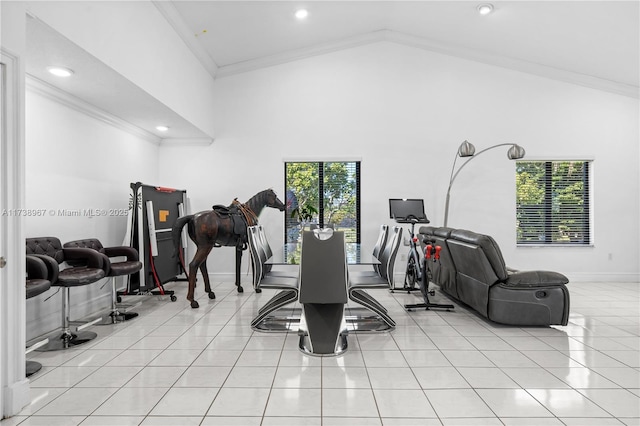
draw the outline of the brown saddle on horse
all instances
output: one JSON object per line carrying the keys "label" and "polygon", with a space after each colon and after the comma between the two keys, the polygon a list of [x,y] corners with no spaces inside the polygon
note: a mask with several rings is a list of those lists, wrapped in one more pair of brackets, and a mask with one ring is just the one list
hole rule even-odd
{"label": "brown saddle on horse", "polygon": [[245,244],[247,241],[247,227],[257,224],[257,218],[253,212],[246,206],[234,199],[230,206],[218,205],[212,206],[212,209],[221,217],[227,217],[231,219],[233,224],[233,233],[236,234]]}
{"label": "brown saddle on horse", "polygon": [[233,206],[229,207],[221,205],[215,205],[211,208],[221,217],[227,217],[232,220],[233,226],[233,233],[245,241],[247,237],[247,224],[246,220],[244,216],[237,207]]}

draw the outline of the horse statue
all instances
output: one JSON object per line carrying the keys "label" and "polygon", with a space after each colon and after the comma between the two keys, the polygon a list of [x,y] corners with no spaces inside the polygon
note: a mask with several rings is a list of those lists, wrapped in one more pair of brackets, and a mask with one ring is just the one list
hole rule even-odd
{"label": "horse statue", "polygon": [[267,189],[256,194],[243,204],[235,199],[230,206],[215,205],[212,210],[207,210],[178,218],[172,229],[172,237],[175,249],[174,256],[178,254],[183,226],[188,225],[188,233],[190,238],[197,246],[196,252],[188,266],[188,291],[187,298],[192,308],[198,308],[199,304],[194,298],[194,293],[197,269],[201,271],[205,285],[205,290],[208,294],[210,299],[215,299],[215,293],[211,290],[206,260],[213,247],[232,246],[236,248],[236,263],[235,267],[237,292],[242,293],[243,289],[240,283],[240,272],[242,252],[247,248],[247,226],[257,225],[258,217],[265,206],[275,208],[281,211],[285,211],[285,206],[272,189]]}

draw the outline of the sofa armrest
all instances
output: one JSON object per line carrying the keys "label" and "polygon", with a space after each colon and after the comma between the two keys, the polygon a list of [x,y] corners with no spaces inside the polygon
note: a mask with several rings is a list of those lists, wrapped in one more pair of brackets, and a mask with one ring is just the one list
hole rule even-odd
{"label": "sofa armrest", "polygon": [[510,273],[507,279],[501,284],[511,287],[530,287],[553,286],[558,286],[566,284],[569,282],[567,277],[557,272],[547,271],[522,271],[520,272]]}
{"label": "sofa armrest", "polygon": [[105,254],[109,257],[119,257],[121,256],[126,257],[127,261],[138,261],[139,259],[138,251],[132,247],[124,246],[119,246],[115,247],[104,247],[103,249]]}

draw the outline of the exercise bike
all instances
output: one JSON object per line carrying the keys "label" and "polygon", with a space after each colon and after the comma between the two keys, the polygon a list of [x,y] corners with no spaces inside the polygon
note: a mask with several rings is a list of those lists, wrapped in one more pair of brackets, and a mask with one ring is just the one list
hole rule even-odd
{"label": "exercise bike", "polygon": [[407,263],[405,273],[403,289],[409,292],[419,290],[419,286],[417,286],[421,280],[423,275],[422,258],[422,251],[419,247],[418,242],[418,238],[415,234],[415,227],[416,223],[429,223],[429,220],[425,218],[419,219],[412,215],[410,215],[397,223],[410,223],[411,226],[409,242],[409,252],[407,256]]}
{"label": "exercise bike", "polygon": [[450,304],[434,304],[429,301],[429,295],[433,296],[435,292],[428,289],[430,278],[430,272],[427,261],[433,259],[434,263],[439,261],[441,247],[437,246],[434,241],[428,239],[422,240],[426,244],[424,254],[419,247],[418,238],[415,234],[415,225],[418,223],[430,223],[424,211],[424,201],[421,199],[389,199],[390,213],[390,217],[398,223],[407,224],[411,224],[410,238],[409,243],[410,247],[408,256],[403,289],[409,292],[417,290],[420,290],[425,303],[415,304],[407,304],[403,306],[409,311],[419,308],[425,308],[426,310],[439,308],[449,310],[455,307]]}
{"label": "exercise bike", "polygon": [[404,283],[402,288],[395,288],[392,290],[403,290],[409,292],[419,290],[417,285],[420,281],[423,273],[421,261],[422,259],[422,251],[419,247],[418,240],[415,234],[415,225],[419,223],[424,224],[430,223],[424,211],[424,201],[421,199],[389,199],[390,213],[390,217],[400,224],[411,224],[409,243],[409,252],[407,256],[407,265],[405,271]]}
{"label": "exercise bike", "polygon": [[421,277],[419,281],[420,285],[419,288],[423,297],[424,302],[416,304],[405,304],[404,307],[409,312],[415,309],[425,308],[425,310],[436,309],[444,309],[448,311],[455,308],[453,304],[438,304],[429,302],[429,296],[435,296],[435,291],[428,289],[430,278],[430,269],[428,266],[428,261],[439,262],[441,247],[435,244],[435,241],[426,238],[422,241],[426,244],[423,258],[420,262],[421,266]]}

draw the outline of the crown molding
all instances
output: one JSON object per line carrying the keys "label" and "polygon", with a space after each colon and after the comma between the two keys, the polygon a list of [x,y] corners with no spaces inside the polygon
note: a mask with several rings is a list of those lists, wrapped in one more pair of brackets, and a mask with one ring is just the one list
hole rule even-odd
{"label": "crown molding", "polygon": [[548,78],[629,97],[636,99],[640,98],[640,87],[603,79],[596,77],[509,57],[502,56],[478,49],[472,49],[423,38],[391,30],[379,30],[370,33],[346,38],[341,40],[289,51],[278,54],[218,67],[216,77],[221,78],[311,57],[368,44],[385,41],[468,60]]}
{"label": "crown molding", "polygon": [[198,41],[172,2],[168,1],[164,1],[152,0],[152,2],[176,32],[190,50],[211,76],[215,79],[219,68],[218,66]]}
{"label": "crown molding", "polygon": [[157,0],[152,0],[153,3],[212,77],[221,78],[337,51],[383,41],[393,42],[398,44],[509,69],[577,85],[638,99],[640,98],[640,87],[567,70],[559,69],[528,61],[494,54],[485,50],[467,48],[391,30],[384,29],[304,48],[289,51],[223,66],[218,66],[198,41],[172,2]]}
{"label": "crown molding", "polygon": [[101,109],[51,85],[37,78],[27,74],[25,81],[26,89],[54,101],[86,115],[110,125],[152,143],[160,146],[161,138],[143,129],[117,117]]}
{"label": "crown molding", "polygon": [[298,60],[369,44],[381,41],[385,39],[384,33],[388,30],[382,30],[346,38],[339,40],[299,49],[292,50],[251,60],[244,61],[229,65],[219,67],[216,76],[220,78],[234,75]]}
{"label": "crown molding", "polygon": [[513,70],[531,74],[595,89],[635,98],[640,98],[640,87],[612,81],[588,75],[551,67],[536,63],[500,55],[477,49],[471,49],[426,39],[395,31],[385,30],[384,40],[399,44],[424,50],[461,58]]}

